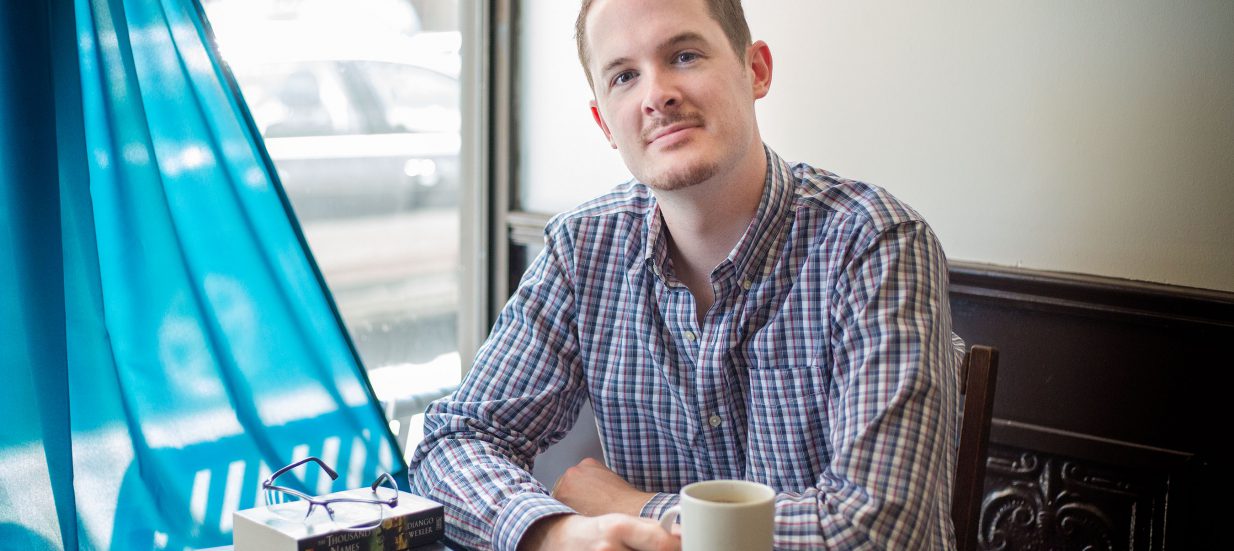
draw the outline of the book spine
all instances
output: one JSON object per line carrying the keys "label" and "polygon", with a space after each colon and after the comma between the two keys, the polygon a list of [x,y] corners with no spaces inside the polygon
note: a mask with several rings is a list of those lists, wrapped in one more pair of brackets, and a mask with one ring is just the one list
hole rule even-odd
{"label": "book spine", "polygon": [[444,535],[444,509],[439,506],[430,509],[410,514],[385,519],[382,524],[384,551],[408,551],[415,547],[433,543],[441,539]]}
{"label": "book spine", "polygon": [[345,532],[334,532],[300,540],[298,544],[299,551],[409,551],[416,547],[431,544],[441,539],[444,535],[444,510],[441,506],[409,514],[386,518],[379,527],[363,531]]}
{"label": "book spine", "polygon": [[380,526],[369,530],[359,531],[342,531],[328,533],[300,540],[298,544],[299,551],[381,551],[383,543]]}

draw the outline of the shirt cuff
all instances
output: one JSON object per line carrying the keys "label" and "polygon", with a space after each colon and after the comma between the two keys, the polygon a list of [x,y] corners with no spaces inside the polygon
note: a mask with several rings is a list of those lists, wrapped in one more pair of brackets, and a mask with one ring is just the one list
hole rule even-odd
{"label": "shirt cuff", "polygon": [[547,495],[531,492],[514,495],[503,507],[494,523],[492,547],[497,551],[516,551],[527,530],[539,519],[549,516],[576,513],[573,509]]}
{"label": "shirt cuff", "polygon": [[665,511],[673,506],[678,504],[680,499],[679,494],[661,493],[657,493],[645,503],[640,512],[640,517],[659,520]]}

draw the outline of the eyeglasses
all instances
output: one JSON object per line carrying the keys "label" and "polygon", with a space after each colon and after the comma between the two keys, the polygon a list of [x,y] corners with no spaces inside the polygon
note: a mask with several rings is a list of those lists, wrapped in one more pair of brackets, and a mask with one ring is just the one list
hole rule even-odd
{"label": "eyeglasses", "polygon": [[[280,476],[295,468],[310,462],[317,463],[333,481],[338,477],[337,473],[317,457],[308,457],[284,467],[275,472],[262,483],[266,503],[276,515],[291,521],[310,523],[316,527],[320,523],[323,530],[338,530],[360,531],[373,529],[382,523],[385,507],[393,508],[398,506],[398,489],[391,475],[383,472],[370,486],[372,498],[342,497],[322,499],[288,488],[275,485],[274,481]],[[321,511],[325,511],[326,518],[313,518]]]}

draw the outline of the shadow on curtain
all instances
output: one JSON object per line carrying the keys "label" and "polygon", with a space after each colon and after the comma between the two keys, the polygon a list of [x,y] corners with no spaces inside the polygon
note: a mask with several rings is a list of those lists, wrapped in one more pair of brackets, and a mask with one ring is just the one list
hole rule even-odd
{"label": "shadow on curtain", "polygon": [[260,504],[259,483],[273,469],[307,455],[319,456],[341,473],[337,482],[311,471],[301,474],[302,490],[317,493],[365,485],[384,469],[405,483],[405,467],[367,380],[234,85],[211,48],[201,12],[194,0],[4,0],[0,23],[0,405],[0,549],[180,549],[230,544],[231,511]]}

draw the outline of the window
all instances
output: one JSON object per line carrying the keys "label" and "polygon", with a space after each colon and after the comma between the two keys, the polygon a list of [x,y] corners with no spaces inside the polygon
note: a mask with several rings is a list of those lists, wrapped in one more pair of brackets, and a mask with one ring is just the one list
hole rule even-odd
{"label": "window", "polygon": [[236,78],[302,228],[377,393],[401,441],[419,439],[413,415],[457,385],[469,350],[461,350],[478,339],[459,334],[479,331],[465,311],[482,286],[464,283],[461,239],[481,231],[460,232],[464,178],[460,160],[463,145],[461,68],[463,43],[459,0],[207,0],[203,2],[221,51]]}

